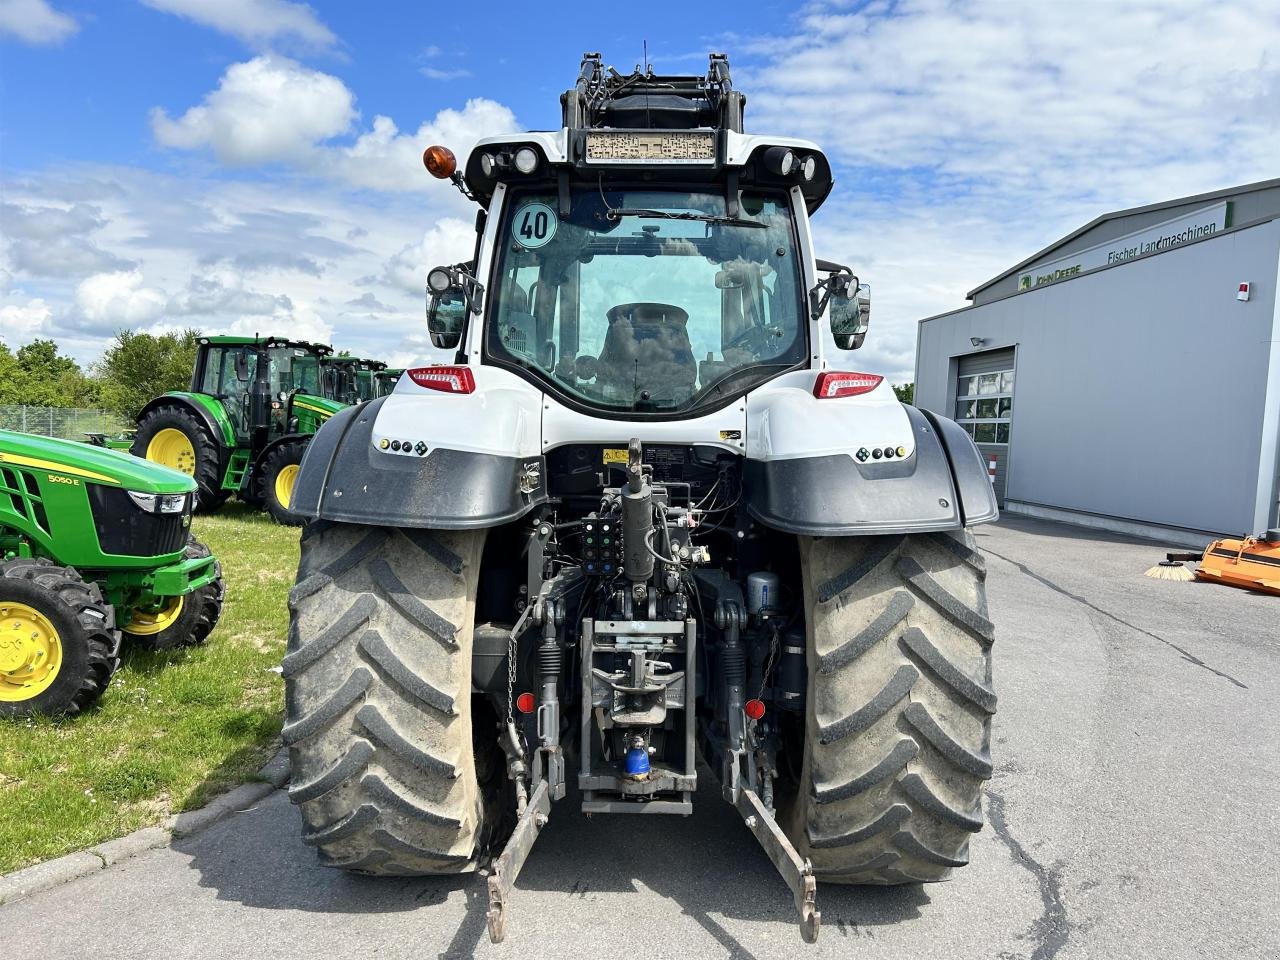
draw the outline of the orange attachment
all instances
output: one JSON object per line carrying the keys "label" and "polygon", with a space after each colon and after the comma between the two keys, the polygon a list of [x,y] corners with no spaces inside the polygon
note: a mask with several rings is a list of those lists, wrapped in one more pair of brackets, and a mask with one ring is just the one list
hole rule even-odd
{"label": "orange attachment", "polygon": [[1221,583],[1280,595],[1280,543],[1248,537],[1241,539],[1226,538],[1215,541],[1206,548],[1196,573],[1198,579]]}
{"label": "orange attachment", "polygon": [[452,151],[442,145],[434,145],[427,148],[423,154],[423,163],[430,174],[439,179],[448,179],[456,172],[456,158]]}

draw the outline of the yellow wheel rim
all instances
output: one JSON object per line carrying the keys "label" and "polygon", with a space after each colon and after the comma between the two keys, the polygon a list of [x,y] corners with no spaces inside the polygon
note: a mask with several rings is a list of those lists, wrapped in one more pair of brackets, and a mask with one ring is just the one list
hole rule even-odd
{"label": "yellow wheel rim", "polygon": [[195,450],[189,438],[180,430],[173,428],[166,428],[157,432],[149,441],[146,452],[146,459],[181,472],[194,477],[196,461]]}
{"label": "yellow wheel rim", "polygon": [[275,495],[278,503],[287,510],[290,506],[293,491],[299,471],[299,466],[295,464],[289,464],[280,469],[276,476],[274,484]]}
{"label": "yellow wheel rim", "polygon": [[173,625],[181,614],[184,604],[184,596],[169,597],[160,609],[153,611],[136,610],[128,624],[123,627],[124,632],[134,635],[147,636],[159,633]]}
{"label": "yellow wheel rim", "polygon": [[49,688],[57,678],[62,664],[62,648],[58,632],[43,614],[28,605],[9,601],[0,601],[0,702],[20,702],[33,699]]}

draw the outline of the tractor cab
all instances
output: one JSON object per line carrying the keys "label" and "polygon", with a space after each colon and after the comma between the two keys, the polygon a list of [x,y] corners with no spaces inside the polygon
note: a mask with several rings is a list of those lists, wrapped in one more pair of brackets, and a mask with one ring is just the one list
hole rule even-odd
{"label": "tractor cab", "polygon": [[323,361],[325,395],[338,402],[351,406],[380,396],[377,375],[386,368],[386,364],[381,361],[345,356],[330,356]]}
{"label": "tractor cab", "polygon": [[325,397],[322,387],[322,363],[333,351],[328,345],[272,337],[256,338],[214,336],[200,339],[191,390],[217,399],[231,423],[237,445],[260,446],[277,436],[297,431],[297,414],[291,409]]}
{"label": "tractor cab", "polygon": [[189,391],[174,391],[153,399],[140,411],[131,447],[133,453],[196,478],[199,510],[214,511],[231,496],[263,507],[282,523],[302,523],[289,509],[293,481],[311,435],[344,406],[325,393],[323,361],[333,352],[327,345],[276,337],[213,336],[200,338]]}
{"label": "tractor cab", "polygon": [[377,371],[374,376],[375,390],[375,397],[380,397],[390,395],[404,372],[404,368],[388,368]]}

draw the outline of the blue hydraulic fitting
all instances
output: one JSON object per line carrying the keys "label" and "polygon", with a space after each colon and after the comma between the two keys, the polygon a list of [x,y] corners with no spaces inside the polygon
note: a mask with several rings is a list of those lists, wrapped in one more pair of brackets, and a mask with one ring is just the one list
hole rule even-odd
{"label": "blue hydraulic fitting", "polygon": [[648,751],[644,745],[632,746],[627,752],[624,761],[624,774],[626,778],[634,780],[646,780],[650,772],[650,765]]}

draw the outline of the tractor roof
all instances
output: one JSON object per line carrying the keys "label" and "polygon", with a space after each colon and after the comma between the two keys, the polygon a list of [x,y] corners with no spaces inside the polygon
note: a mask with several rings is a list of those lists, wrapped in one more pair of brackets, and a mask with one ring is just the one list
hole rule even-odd
{"label": "tractor roof", "polygon": [[[603,178],[716,184],[718,189],[735,190],[741,187],[800,188],[810,214],[816,211],[833,188],[830,164],[818,145],[801,139],[746,134],[742,129],[746,96],[732,87],[727,57],[711,53],[707,75],[657,75],[650,69],[625,75],[602,65],[599,54],[585,54],[576,87],[562,95],[563,126],[560,130],[482,138],[470,154],[465,165],[465,183],[476,199],[487,205],[498,184],[544,184],[555,189],[564,171],[586,183],[599,184]],[[517,172],[513,157],[524,146],[539,154],[539,162],[531,173]],[[770,161],[787,149],[794,154],[791,172],[783,176]]]}
{"label": "tractor roof", "polygon": [[254,346],[266,348],[275,347],[296,348],[326,356],[331,353],[333,348],[326,344],[314,343],[282,337],[270,336],[256,336],[252,337],[229,335],[201,337],[199,342],[217,346]]}
{"label": "tractor roof", "polygon": [[375,371],[380,371],[386,368],[386,364],[382,361],[348,356],[331,356],[326,358],[326,363],[332,365],[364,365]]}

